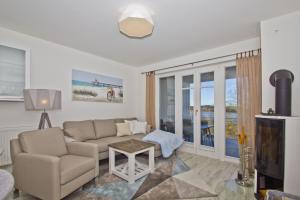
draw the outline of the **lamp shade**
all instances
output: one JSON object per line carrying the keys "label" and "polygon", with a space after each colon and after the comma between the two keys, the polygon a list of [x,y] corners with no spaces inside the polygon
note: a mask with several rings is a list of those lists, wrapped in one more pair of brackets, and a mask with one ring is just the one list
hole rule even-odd
{"label": "lamp shade", "polygon": [[123,13],[120,19],[119,20],[119,28],[120,32],[130,37],[138,38],[142,38],[146,36],[151,35],[153,31],[154,25],[151,15],[150,11],[144,7],[139,5],[131,5],[127,7],[127,8]]}
{"label": "lamp shade", "polygon": [[24,99],[25,109],[28,110],[52,110],[61,109],[61,91],[56,90],[42,89],[24,89],[23,94],[24,92]]}

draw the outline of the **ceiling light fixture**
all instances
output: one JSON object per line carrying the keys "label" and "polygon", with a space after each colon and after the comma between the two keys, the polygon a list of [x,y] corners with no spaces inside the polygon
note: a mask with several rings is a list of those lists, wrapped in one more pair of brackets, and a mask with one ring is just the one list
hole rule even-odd
{"label": "ceiling light fixture", "polygon": [[151,15],[150,11],[145,8],[145,7],[138,5],[129,5],[125,10],[121,16],[119,20],[119,28],[120,32],[128,36],[129,37],[138,38],[142,38],[151,35],[153,31],[154,25]]}

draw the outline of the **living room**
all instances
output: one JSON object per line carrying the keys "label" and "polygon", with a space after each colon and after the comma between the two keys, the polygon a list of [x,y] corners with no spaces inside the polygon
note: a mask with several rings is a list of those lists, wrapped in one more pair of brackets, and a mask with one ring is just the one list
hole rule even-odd
{"label": "living room", "polygon": [[[220,2],[190,0],[186,1],[98,1],[27,1],[5,0],[0,3],[0,165],[7,182],[0,178],[0,197],[10,199],[206,199],[254,199],[263,196],[267,199],[284,198],[299,199],[300,178],[296,171],[300,166],[296,153],[299,149],[299,137],[296,133],[300,112],[299,77],[300,19],[300,4],[297,0],[257,1],[246,1],[228,0]],[[85,172],[86,179],[80,179],[83,172],[73,172],[70,179],[59,185],[49,183],[55,176],[38,167],[20,163],[24,157],[18,163],[10,154],[47,154],[48,150],[58,151],[60,145],[62,151],[50,155],[60,158],[68,153],[97,159],[96,165],[88,164],[95,173]],[[265,119],[285,121],[280,128],[273,124],[267,133],[287,132],[279,139],[266,136],[272,143],[261,143],[259,135],[265,125]],[[279,175],[270,174],[259,167],[271,156],[282,161]],[[279,148],[279,154],[260,156],[262,146],[270,144]],[[138,176],[128,173],[137,165],[143,172]],[[14,139],[19,139],[20,153],[9,143]],[[121,174],[116,170],[118,164],[124,164],[127,175]],[[36,145],[35,136],[46,144]],[[280,84],[275,81],[283,77],[286,82]],[[61,162],[53,158],[51,162]],[[96,158],[93,153],[96,147]]]}

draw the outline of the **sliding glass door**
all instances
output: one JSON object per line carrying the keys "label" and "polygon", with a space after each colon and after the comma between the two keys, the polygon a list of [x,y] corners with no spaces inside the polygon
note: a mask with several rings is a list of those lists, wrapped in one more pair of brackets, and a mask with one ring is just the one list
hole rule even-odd
{"label": "sliding glass door", "polygon": [[171,76],[167,77],[163,77],[159,79],[159,107],[159,126],[161,130],[168,131],[168,132],[175,133],[175,76]]}
{"label": "sliding glass door", "polygon": [[225,72],[225,113],[225,132],[226,136],[225,141],[225,154],[226,156],[238,158],[239,156],[238,144],[237,137],[237,87],[236,72],[236,68],[237,67],[234,66],[230,67],[226,67]]}
{"label": "sliding glass door", "polygon": [[206,72],[200,73],[200,105],[200,145],[202,146],[214,148],[214,135],[215,119],[214,121],[215,116],[214,112],[215,108],[215,100],[214,102],[215,95],[215,91],[214,84],[215,86],[214,75],[214,71],[210,71],[212,72]]}
{"label": "sliding glass door", "polygon": [[185,142],[193,143],[194,141],[194,75],[184,75],[186,76],[182,76],[182,132],[183,138]]}
{"label": "sliding glass door", "polygon": [[239,157],[238,145],[236,137],[237,131],[237,93],[236,72],[235,63],[230,62],[193,69],[177,72],[170,74],[164,74],[157,76],[157,80],[159,91],[157,92],[158,100],[157,102],[159,110],[157,114],[157,122],[161,130],[167,131],[181,136],[185,142],[183,146],[189,151],[212,157],[232,160]]}

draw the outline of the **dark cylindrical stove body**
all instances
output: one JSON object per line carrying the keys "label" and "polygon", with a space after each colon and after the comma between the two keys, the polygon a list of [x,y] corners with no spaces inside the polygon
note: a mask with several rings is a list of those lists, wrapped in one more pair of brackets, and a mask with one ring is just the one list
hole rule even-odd
{"label": "dark cylindrical stove body", "polygon": [[287,116],[291,116],[291,88],[292,80],[287,78],[281,78],[283,79],[278,79],[275,84],[276,90],[275,109],[275,113],[280,115]]}
{"label": "dark cylindrical stove body", "polygon": [[287,116],[291,116],[291,112],[292,112],[291,108],[292,100],[292,83],[294,79],[294,77],[293,73],[287,70],[278,70],[273,73],[270,77],[270,81],[271,85],[275,87],[276,92],[275,101],[275,113],[278,115]]}

